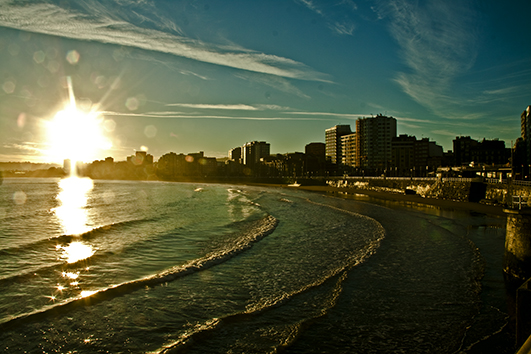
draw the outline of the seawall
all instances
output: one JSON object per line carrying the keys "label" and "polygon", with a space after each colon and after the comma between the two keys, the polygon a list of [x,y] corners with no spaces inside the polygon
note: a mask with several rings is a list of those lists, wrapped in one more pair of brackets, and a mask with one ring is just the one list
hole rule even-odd
{"label": "seawall", "polygon": [[403,194],[416,194],[426,198],[432,198],[465,202],[476,202],[490,205],[507,206],[512,205],[512,196],[531,196],[531,185],[519,185],[512,183],[493,183],[481,178],[390,178],[340,177],[327,179],[327,184],[334,187],[360,189]]}

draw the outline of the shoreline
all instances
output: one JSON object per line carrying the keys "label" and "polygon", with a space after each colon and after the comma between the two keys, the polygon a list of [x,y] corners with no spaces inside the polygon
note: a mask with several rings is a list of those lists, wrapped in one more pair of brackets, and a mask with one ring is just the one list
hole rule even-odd
{"label": "shoreline", "polygon": [[[242,185],[255,186],[273,188],[287,188],[293,190],[301,190],[325,194],[335,193],[339,193],[347,195],[352,194],[364,195],[385,201],[405,202],[428,205],[449,210],[474,212],[484,214],[502,217],[506,217],[506,213],[502,210],[507,207],[482,204],[474,202],[457,201],[453,200],[432,198],[425,198],[417,194],[413,195],[402,194],[383,191],[378,191],[359,188],[346,187],[335,187],[328,185],[308,185],[292,186],[288,184],[276,183],[247,182],[241,181],[191,181],[167,181],[165,182],[190,183],[204,183]],[[22,177],[9,177],[9,179],[20,178]],[[46,178],[57,178],[55,177],[43,177]],[[31,177],[35,179],[40,177]]]}

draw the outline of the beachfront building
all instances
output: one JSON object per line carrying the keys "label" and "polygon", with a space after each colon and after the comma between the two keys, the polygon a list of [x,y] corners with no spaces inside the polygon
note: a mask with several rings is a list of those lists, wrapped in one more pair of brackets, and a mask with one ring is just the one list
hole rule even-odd
{"label": "beachfront building", "polygon": [[217,163],[215,158],[204,157],[204,151],[196,153],[183,154],[183,153],[178,154],[171,152],[161,156],[157,163],[157,170],[156,172],[159,178],[164,179],[174,179],[186,177],[203,177],[215,174],[217,167]]}
{"label": "beachfront building", "polygon": [[397,127],[397,123],[396,118],[379,115],[375,117],[365,118],[358,118],[356,121],[356,167],[366,170],[378,172],[384,172],[390,167],[392,155],[391,154],[391,147],[392,139],[396,137]]}
{"label": "beachfront building", "polygon": [[509,163],[510,149],[505,147],[505,142],[497,139],[490,140],[484,139],[481,141],[474,140],[469,136],[460,136],[453,140],[453,144],[456,166],[468,166],[472,164],[493,165],[503,165]]}
{"label": "beachfront building", "polygon": [[324,175],[326,166],[325,164],[326,160],[326,144],[319,142],[313,142],[305,145],[306,165],[306,172],[308,176]]}
{"label": "beachfront building", "polygon": [[333,164],[341,164],[343,155],[342,146],[342,136],[352,134],[350,125],[337,125],[326,130],[325,133],[326,154],[326,158]]}
{"label": "beachfront building", "polygon": [[241,163],[242,152],[242,148],[241,147],[237,147],[232,149],[230,149],[228,154],[229,160],[239,163]]}
{"label": "beachfront building", "polygon": [[242,146],[241,150],[242,154],[242,160],[243,164],[249,166],[253,166],[258,165],[261,159],[270,155],[270,144],[264,141],[253,141],[249,142]]}
{"label": "beachfront building", "polygon": [[341,137],[342,153],[342,165],[354,167],[356,163],[356,132],[351,134],[345,135]]}
{"label": "beachfront building", "polygon": [[438,145],[427,138],[423,138],[419,140],[414,136],[409,136],[404,134],[392,139],[392,147],[390,175],[397,176],[423,177],[436,170],[442,164],[443,152],[442,146]]}

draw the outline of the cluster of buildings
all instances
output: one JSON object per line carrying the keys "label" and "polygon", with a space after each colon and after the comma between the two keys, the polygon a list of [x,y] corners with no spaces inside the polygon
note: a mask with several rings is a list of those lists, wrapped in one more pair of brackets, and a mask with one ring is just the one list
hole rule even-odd
{"label": "cluster of buildings", "polygon": [[[337,125],[325,130],[325,142],[313,142],[306,145],[304,153],[299,152],[280,154],[271,154],[270,144],[264,141],[252,141],[231,149],[225,159],[204,156],[203,152],[184,154],[168,153],[160,157],[159,161],[154,161],[153,156],[141,150],[128,157],[127,161],[115,162],[109,157],[102,161],[96,161],[78,168],[82,174],[95,178],[134,179],[162,179],[166,180],[189,179],[200,177],[300,177],[358,175],[363,176],[400,176],[415,177],[434,176],[438,171],[445,170],[450,173],[457,171],[458,176],[467,170],[475,176],[479,170],[497,176],[500,171],[517,179],[530,179],[531,151],[531,105],[521,114],[521,137],[517,139],[513,148],[506,147],[504,142],[497,139],[477,141],[468,136],[457,137],[453,141],[453,151],[443,152],[443,147],[426,138],[418,139],[414,136],[404,135],[397,135],[397,122],[395,118],[381,115],[356,119],[354,132],[349,125]],[[65,171],[69,168],[65,163]]]}
{"label": "cluster of buildings", "polygon": [[425,176],[434,175],[439,167],[452,167],[505,166],[509,163],[511,155],[511,148],[506,148],[504,142],[496,139],[479,141],[466,137],[456,137],[453,142],[454,150],[444,153],[442,147],[427,138],[418,139],[414,136],[404,135],[397,136],[397,122],[395,118],[379,115],[375,117],[356,119],[356,131],[352,133],[350,125],[337,125],[326,130],[326,158],[341,172],[351,174],[398,176]]}

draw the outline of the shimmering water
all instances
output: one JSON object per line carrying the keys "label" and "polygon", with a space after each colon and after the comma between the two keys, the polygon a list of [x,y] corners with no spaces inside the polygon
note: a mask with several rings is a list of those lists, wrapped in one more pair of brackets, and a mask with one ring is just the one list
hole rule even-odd
{"label": "shimmering water", "polygon": [[[505,220],[479,215],[461,214],[430,208],[383,205],[287,189],[184,183],[37,179],[6,179],[0,189],[0,348],[3,352],[140,353],[180,352],[199,353],[268,353],[282,351],[290,353],[376,353],[381,352],[434,353],[474,352],[497,337],[508,321],[501,270]],[[503,338],[493,342],[505,346]]]}

